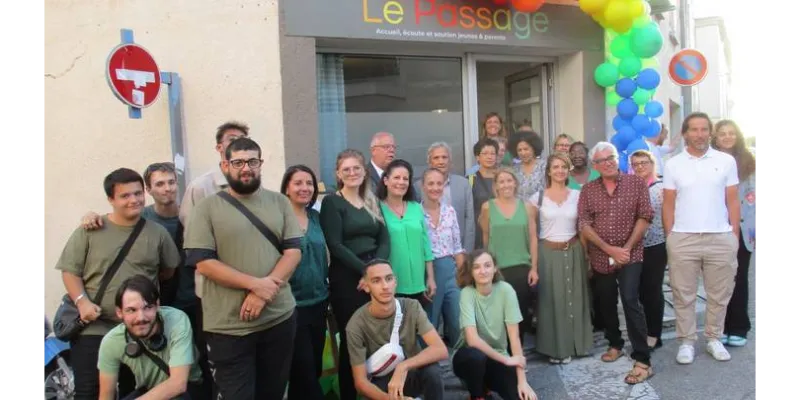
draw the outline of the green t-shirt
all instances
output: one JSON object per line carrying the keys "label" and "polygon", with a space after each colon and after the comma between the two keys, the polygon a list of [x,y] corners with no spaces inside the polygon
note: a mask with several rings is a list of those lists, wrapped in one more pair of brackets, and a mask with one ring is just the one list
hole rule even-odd
{"label": "green t-shirt", "polygon": [[[186,251],[205,250],[214,252],[219,261],[245,274],[259,278],[268,277],[282,255],[239,210],[218,195],[212,195],[200,201],[193,209],[187,221],[185,247]],[[242,304],[247,294],[246,290],[230,288],[210,279],[203,279],[203,331],[239,336],[268,329],[290,318],[296,305],[289,282],[282,286],[273,301],[264,308],[257,319],[250,321],[241,321],[240,314]],[[299,247],[303,234],[289,200],[282,194],[261,188],[250,196],[238,200],[267,226],[284,245],[294,242]]]}
{"label": "green t-shirt", "polygon": [[[119,324],[105,335],[100,345],[97,366],[100,372],[111,375],[117,375],[121,364],[127,365],[134,374],[137,387],[144,387],[151,389],[169,378],[145,353],[133,359],[125,354],[125,347],[128,341],[125,324]],[[177,309],[165,306],[160,308],[159,312],[164,322],[164,334],[167,338],[167,344],[165,348],[158,352],[146,349],[160,358],[170,367],[177,367],[191,365],[189,377],[189,382],[200,382],[202,378],[201,371],[198,364],[197,351],[194,346],[192,331],[189,319],[186,314]]]}
{"label": "green t-shirt", "polygon": [[[573,178],[570,176],[567,183],[567,187],[573,189],[577,190],[581,190],[583,185],[579,183]],[[586,183],[590,182],[601,177],[600,173],[596,170],[590,168],[589,176],[588,177]]]}
{"label": "green t-shirt", "polygon": [[467,286],[461,290],[460,299],[460,325],[462,329],[461,335],[455,347],[457,349],[466,346],[466,339],[463,331],[465,327],[472,326],[476,327],[478,334],[488,345],[501,354],[508,356],[508,337],[506,324],[517,324],[523,321],[515,291],[510,284],[504,281],[499,281],[493,284],[492,292],[487,296],[481,295],[474,286]]}
{"label": "green t-shirt", "polygon": [[407,201],[404,216],[400,218],[382,201],[380,205],[388,231],[392,251],[389,259],[397,281],[396,293],[410,295],[426,291],[425,278],[425,262],[433,260],[433,256],[430,241],[425,223],[424,211],[420,203],[413,201]]}
{"label": "green t-shirt", "polygon": [[[115,295],[120,285],[125,279],[140,274],[146,276],[158,285],[159,268],[176,268],[180,262],[180,256],[178,250],[166,229],[157,223],[148,220],[124,260],[107,287],[101,304],[102,318],[88,325],[80,334],[85,335],[104,335],[119,322],[115,312]],[[95,299],[103,275],[116,257],[133,230],[133,226],[122,226],[112,223],[107,215],[102,217],[104,227],[89,232],[80,226],[74,231],[68,240],[56,265],[56,269],[81,277],[87,294],[90,299]]]}
{"label": "green t-shirt", "polygon": [[[385,318],[376,318],[370,314],[367,303],[359,308],[353,315],[347,325],[346,330],[351,365],[360,365],[365,363],[367,358],[374,353],[381,347],[389,342],[393,326],[395,313]],[[415,299],[398,298],[403,314],[399,335],[400,344],[407,360],[422,351],[419,341],[417,336],[422,336],[434,329],[421,305]]]}

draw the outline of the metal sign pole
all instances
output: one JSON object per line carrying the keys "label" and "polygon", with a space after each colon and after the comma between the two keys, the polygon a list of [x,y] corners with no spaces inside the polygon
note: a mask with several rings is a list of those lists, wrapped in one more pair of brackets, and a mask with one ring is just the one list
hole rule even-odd
{"label": "metal sign pole", "polygon": [[186,171],[186,161],[184,139],[181,78],[178,73],[172,72],[161,72],[161,78],[162,82],[168,85],[168,100],[172,157],[176,170],[176,178],[178,185],[178,193],[177,200],[180,205],[186,186],[185,169]]}

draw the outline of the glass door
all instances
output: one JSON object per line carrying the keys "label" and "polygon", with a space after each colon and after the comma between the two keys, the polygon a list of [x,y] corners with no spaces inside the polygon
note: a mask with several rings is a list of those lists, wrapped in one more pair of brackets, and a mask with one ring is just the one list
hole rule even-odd
{"label": "glass door", "polygon": [[543,64],[505,77],[506,112],[508,128],[515,131],[524,126],[529,126],[543,138],[545,149],[549,149],[552,136],[550,125],[549,101],[551,85],[547,77],[547,70]]}

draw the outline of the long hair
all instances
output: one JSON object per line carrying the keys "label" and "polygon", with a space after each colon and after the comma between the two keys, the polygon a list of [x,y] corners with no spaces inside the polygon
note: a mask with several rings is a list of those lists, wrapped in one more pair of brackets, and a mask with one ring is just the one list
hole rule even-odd
{"label": "long hair", "polygon": [[503,118],[499,114],[495,112],[489,112],[484,118],[481,124],[480,129],[480,133],[479,138],[483,138],[487,137],[487,133],[485,127],[487,122],[490,118],[495,117],[499,120],[500,124],[500,129],[497,136],[507,137],[507,132]]}
{"label": "long hair", "polygon": [[457,279],[457,285],[461,288],[469,286],[475,286],[475,282],[472,273],[475,260],[484,254],[488,254],[491,258],[494,265],[495,263],[495,273],[493,277],[492,283],[496,283],[499,281],[504,279],[502,274],[496,264],[496,257],[485,249],[476,249],[468,254],[466,258],[465,265],[458,272]]}
{"label": "long hair", "polygon": [[[336,171],[340,168],[342,162],[346,159],[353,158],[359,161],[364,174],[364,178],[358,190],[358,194],[364,202],[365,210],[371,215],[373,219],[385,223],[376,197],[370,189],[371,182],[367,174],[369,173],[366,164],[364,156],[360,151],[353,149],[346,149],[337,154],[336,165]],[[343,186],[343,182],[337,177],[337,189],[340,190]]]}
{"label": "long hair", "polygon": [[[744,137],[738,125],[733,120],[721,120],[714,126],[714,134],[711,143],[712,148],[720,151],[729,152],[734,158],[737,164],[739,180],[745,180],[755,173],[755,158],[746,146]],[[729,126],[733,128],[736,137],[734,147],[729,150],[724,150],[719,147],[718,140],[718,131],[725,126]]]}
{"label": "long hair", "polygon": [[515,197],[518,193],[520,188],[520,182],[518,177],[516,173],[511,168],[503,166],[497,169],[494,176],[493,181],[493,190],[496,197],[497,195],[497,183],[501,174],[506,174],[510,175],[513,179],[515,183],[515,188],[514,193]]}
{"label": "long hair", "polygon": [[402,199],[402,200],[407,202],[411,201],[415,201],[417,197],[413,182],[413,169],[410,163],[402,159],[395,159],[390,162],[379,181],[377,189],[377,198],[384,201],[388,196],[388,188],[383,180],[389,177],[393,171],[399,168],[404,168],[408,171],[409,179],[409,185]]}
{"label": "long hair", "polygon": [[280,192],[284,195],[288,197],[287,193],[289,184],[294,175],[298,172],[306,172],[311,176],[314,188],[309,204],[306,205],[306,209],[312,209],[317,200],[319,192],[317,177],[309,167],[305,165],[296,165],[288,167],[282,179],[280,187]]}

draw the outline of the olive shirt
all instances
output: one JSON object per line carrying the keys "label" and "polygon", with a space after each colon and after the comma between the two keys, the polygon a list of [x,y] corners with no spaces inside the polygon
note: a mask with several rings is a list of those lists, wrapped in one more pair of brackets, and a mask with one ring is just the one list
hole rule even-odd
{"label": "olive shirt", "polygon": [[[159,268],[176,268],[181,260],[179,252],[172,239],[164,227],[153,221],[145,220],[145,225],[107,287],[100,306],[102,310],[101,319],[94,321],[81,331],[80,335],[103,335],[120,322],[115,313],[115,294],[124,280],[130,277],[141,274],[158,284]],[[114,224],[106,215],[101,217],[103,222],[102,228],[89,231],[81,227],[76,228],[68,240],[56,265],[56,269],[69,273],[82,278],[85,292],[90,299],[95,298],[105,271],[109,268],[135,227]]]}
{"label": "olive shirt", "polygon": [[[121,364],[126,365],[132,372],[136,381],[136,387],[144,387],[151,389],[167,380],[169,376],[160,369],[157,364],[146,355],[142,354],[135,358],[130,357],[125,354],[125,348],[128,341],[125,324],[119,324],[104,336],[100,345],[97,368],[102,373],[117,376]],[[154,351],[145,346],[145,351],[149,351],[161,359],[169,367],[191,366],[188,382],[202,382],[202,375],[198,363],[196,350],[192,341],[193,333],[189,319],[186,314],[177,309],[164,306],[158,310],[164,324],[163,329],[164,335],[167,339],[167,346],[160,351]]]}
{"label": "olive shirt", "polygon": [[[265,278],[272,272],[282,255],[240,211],[217,194],[201,200],[193,209],[187,222],[185,246],[187,253],[187,262],[191,265],[196,265],[204,260],[215,259],[245,274],[258,278]],[[293,314],[296,303],[289,282],[282,286],[271,303],[265,306],[259,317],[251,321],[242,321],[239,315],[248,290],[230,288],[210,279],[203,279],[203,331],[236,336],[241,336],[268,329],[290,318]],[[303,234],[289,201],[284,195],[260,187],[256,192],[238,200],[267,226],[281,242],[284,249],[299,249]]]}
{"label": "olive shirt", "polygon": [[[395,313],[383,318],[374,317],[369,311],[369,302],[359,308],[350,319],[346,328],[346,334],[351,365],[356,366],[364,364],[367,358],[373,354],[381,347],[389,342],[393,328]],[[421,305],[417,300],[406,298],[398,298],[403,314],[399,335],[399,340],[406,360],[413,357],[422,351],[418,337],[424,335],[434,329]]]}
{"label": "olive shirt", "polygon": [[512,286],[503,280],[493,283],[492,291],[487,296],[481,295],[473,285],[462,288],[460,295],[460,325],[462,329],[461,336],[456,345],[455,350],[467,346],[466,340],[463,329],[470,326],[475,327],[479,336],[491,347],[500,354],[508,356],[508,343],[507,324],[518,324],[523,320],[516,294]]}

